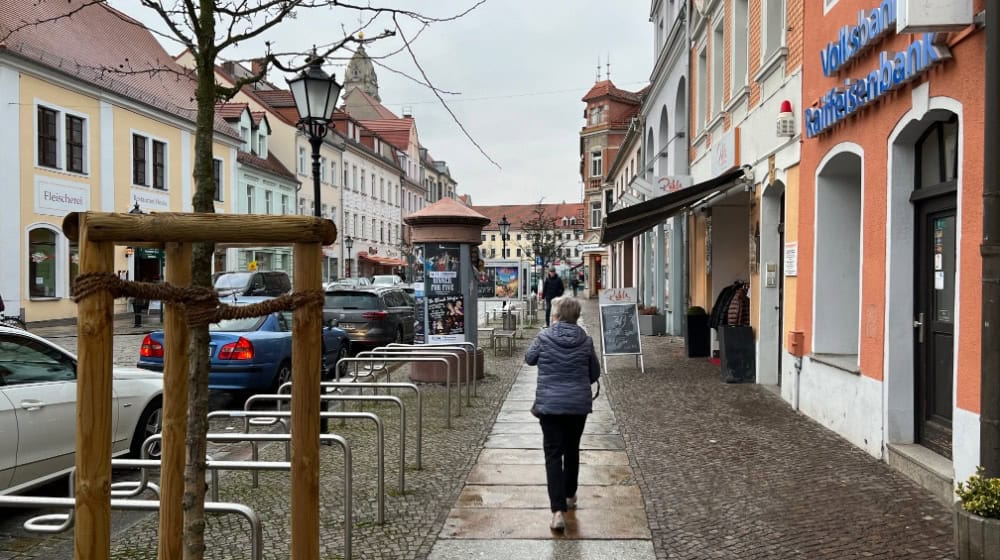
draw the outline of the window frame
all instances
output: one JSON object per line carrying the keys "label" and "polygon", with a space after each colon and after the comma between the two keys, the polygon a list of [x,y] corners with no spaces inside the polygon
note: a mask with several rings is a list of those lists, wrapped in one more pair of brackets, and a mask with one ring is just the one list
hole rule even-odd
{"label": "window frame", "polygon": [[215,202],[224,202],[223,176],[223,160],[219,158],[213,158],[213,176],[215,192],[213,198]]}
{"label": "window frame", "polygon": [[33,290],[36,285],[33,281],[29,282],[28,293],[28,299],[43,301],[62,298],[63,292],[61,285],[63,280],[61,270],[62,265],[63,243],[61,233],[50,224],[42,223],[30,225],[26,232],[28,268],[28,275],[30,280],[39,278],[37,268],[40,262],[36,263],[32,256],[35,252],[33,250],[35,246],[44,242],[32,242],[31,235],[36,231],[42,231],[52,235],[51,250],[51,292],[39,295],[34,294]]}
{"label": "window frame", "polygon": [[[766,62],[780,55],[782,47],[786,47],[786,35],[784,31],[787,8],[786,0],[761,0],[761,18],[760,27],[761,31],[760,44],[760,58],[762,66],[766,66]],[[771,28],[769,24],[770,11],[774,3],[780,4],[780,20],[776,22],[776,30]],[[769,41],[775,31],[780,35],[777,44],[770,50],[768,49]]]}
{"label": "window frame", "polygon": [[[170,176],[169,178],[170,144],[166,139],[152,135],[137,129],[130,129],[131,155],[130,161],[132,186],[144,187],[164,192],[169,192]],[[163,149],[163,161],[161,166],[162,172],[162,186],[157,186],[155,155],[154,145],[161,145]],[[136,142],[140,138],[144,141],[141,166],[139,164]],[[143,182],[139,182],[137,174],[140,169],[143,175]]]}
{"label": "window frame", "polygon": [[[90,152],[89,136],[90,132],[90,118],[88,114],[66,109],[58,105],[41,100],[35,98],[33,115],[34,137],[33,145],[34,155],[34,163],[37,168],[64,173],[77,176],[90,176],[89,160]],[[42,162],[42,150],[40,144],[41,139],[40,135],[41,129],[40,114],[42,110],[54,113],[54,138],[49,138],[50,142],[54,142],[54,161],[52,165]],[[81,170],[70,169],[69,160],[69,132],[67,128],[67,122],[69,117],[80,120],[82,129],[80,134],[81,142]]]}
{"label": "window frame", "polygon": [[591,161],[590,178],[603,177],[603,150],[600,149],[591,151]]}

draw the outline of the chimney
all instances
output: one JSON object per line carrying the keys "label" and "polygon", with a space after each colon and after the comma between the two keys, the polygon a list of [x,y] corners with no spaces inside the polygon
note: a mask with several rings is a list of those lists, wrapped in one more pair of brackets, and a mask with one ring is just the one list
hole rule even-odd
{"label": "chimney", "polygon": [[406,118],[412,118],[412,107],[408,106],[403,106],[402,109],[403,117]]}
{"label": "chimney", "polygon": [[235,63],[232,61],[226,61],[222,63],[222,68],[224,72],[230,76],[235,76]]}
{"label": "chimney", "polygon": [[[254,76],[265,72],[266,58],[256,58],[252,60],[251,70]],[[263,79],[266,80],[266,72],[263,76]]]}

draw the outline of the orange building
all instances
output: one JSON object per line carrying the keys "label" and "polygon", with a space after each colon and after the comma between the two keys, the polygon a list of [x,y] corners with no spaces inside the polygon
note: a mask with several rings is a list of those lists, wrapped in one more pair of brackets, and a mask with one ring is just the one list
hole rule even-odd
{"label": "orange building", "polygon": [[804,18],[810,29],[803,39],[803,99],[800,192],[788,210],[788,235],[798,246],[786,246],[785,265],[796,275],[786,278],[785,344],[790,358],[783,361],[782,394],[798,409],[889,464],[916,466],[923,471],[922,480],[950,504],[953,480],[966,478],[979,462],[979,404],[983,142],[985,37],[972,15],[984,11],[985,0],[954,2],[939,11],[941,22],[916,26],[904,17],[909,0],[828,0],[804,2]]}

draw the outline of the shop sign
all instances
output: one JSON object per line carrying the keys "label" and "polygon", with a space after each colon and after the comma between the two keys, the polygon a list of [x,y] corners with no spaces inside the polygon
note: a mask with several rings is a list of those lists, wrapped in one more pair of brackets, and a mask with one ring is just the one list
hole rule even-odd
{"label": "shop sign", "polygon": [[88,186],[45,178],[36,177],[35,190],[35,213],[44,215],[63,216],[70,212],[81,212],[90,210],[90,192]]}
{"label": "shop sign", "polygon": [[170,212],[170,203],[169,194],[163,193],[153,192],[147,189],[132,188],[131,193],[132,201],[138,203],[141,210],[145,212]]}
{"label": "shop sign", "polygon": [[580,244],[578,247],[581,254],[590,252],[594,252],[603,251],[603,247],[597,243],[589,243],[587,244]]}
{"label": "shop sign", "polygon": [[797,276],[798,250],[798,246],[797,242],[786,242],[784,249],[784,276],[789,277]]}
{"label": "shop sign", "polygon": [[637,304],[637,290],[633,287],[627,288],[612,288],[599,291],[599,305],[622,304]]}
{"label": "shop sign", "polygon": [[837,40],[828,43],[825,49],[820,53],[824,76],[830,77],[834,75],[845,65],[864,52],[868,47],[876,42],[891,29],[897,20],[896,0],[883,0],[881,4],[867,13],[863,10],[859,11],[857,25],[846,25],[841,28]]}
{"label": "shop sign", "polygon": [[665,194],[675,192],[691,186],[693,183],[691,175],[682,175],[680,176],[673,176],[661,177],[657,179],[657,186],[658,184],[660,194]]}
{"label": "shop sign", "polygon": [[[804,111],[806,138],[814,137],[826,131],[860,109],[872,103],[926,72],[936,64],[952,57],[948,46],[939,43],[937,34],[925,33],[900,52],[882,51],[879,55],[878,66],[865,75],[852,79],[845,79],[843,85],[835,87]],[[829,43],[820,55],[824,75],[829,77],[834,75],[849,62],[855,59],[889,31],[896,20],[896,0],[884,0],[881,4],[870,12],[860,11],[857,25],[849,25],[841,29],[839,39]]]}
{"label": "shop sign", "polygon": [[713,143],[712,150],[712,176],[718,176],[732,169],[738,165],[739,159],[739,127],[733,127],[722,134],[717,142]]}

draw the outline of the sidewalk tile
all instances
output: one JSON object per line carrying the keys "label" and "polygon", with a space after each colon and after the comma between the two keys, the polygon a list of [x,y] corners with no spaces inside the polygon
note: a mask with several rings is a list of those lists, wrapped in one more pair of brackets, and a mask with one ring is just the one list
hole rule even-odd
{"label": "sidewalk tile", "polygon": [[[487,448],[482,451],[478,459],[479,464],[522,464],[545,465],[544,455],[540,450],[510,449],[497,449]],[[581,464],[604,465],[628,465],[629,461],[627,455],[624,451],[604,450],[581,450],[580,455]]]}
{"label": "sidewalk tile", "polygon": [[[477,463],[471,470],[467,480],[467,484],[528,485],[546,484],[545,469],[538,465],[526,465],[522,464],[506,465],[485,464]],[[634,483],[631,468],[623,465],[601,465],[581,464],[578,481],[580,485],[613,485]]]}
{"label": "sidewalk tile", "polygon": [[[522,434],[501,434],[499,435],[490,435],[487,439],[485,444],[486,448],[509,448],[542,449],[542,439],[536,435]],[[624,440],[620,435],[614,434],[610,435],[604,434],[588,434],[581,437],[580,449],[625,449]]]}
{"label": "sidewalk tile", "polygon": [[650,541],[636,540],[614,541],[610,540],[464,540],[438,540],[427,560],[459,560],[505,558],[512,559],[550,560],[655,560],[655,555]]}
{"label": "sidewalk tile", "polygon": [[[548,509],[549,505],[546,485],[467,485],[463,490],[456,505],[459,508],[525,508]],[[578,488],[579,509],[595,509],[634,508],[642,504],[642,498],[638,486],[605,486],[583,485]]]}
{"label": "sidewalk tile", "polygon": [[468,508],[452,510],[441,533],[442,538],[481,539],[503,538],[524,539],[649,539],[650,535],[644,510],[640,508],[584,509],[566,512],[566,530],[561,533],[550,530],[549,525],[553,514],[547,509],[484,509]]}

